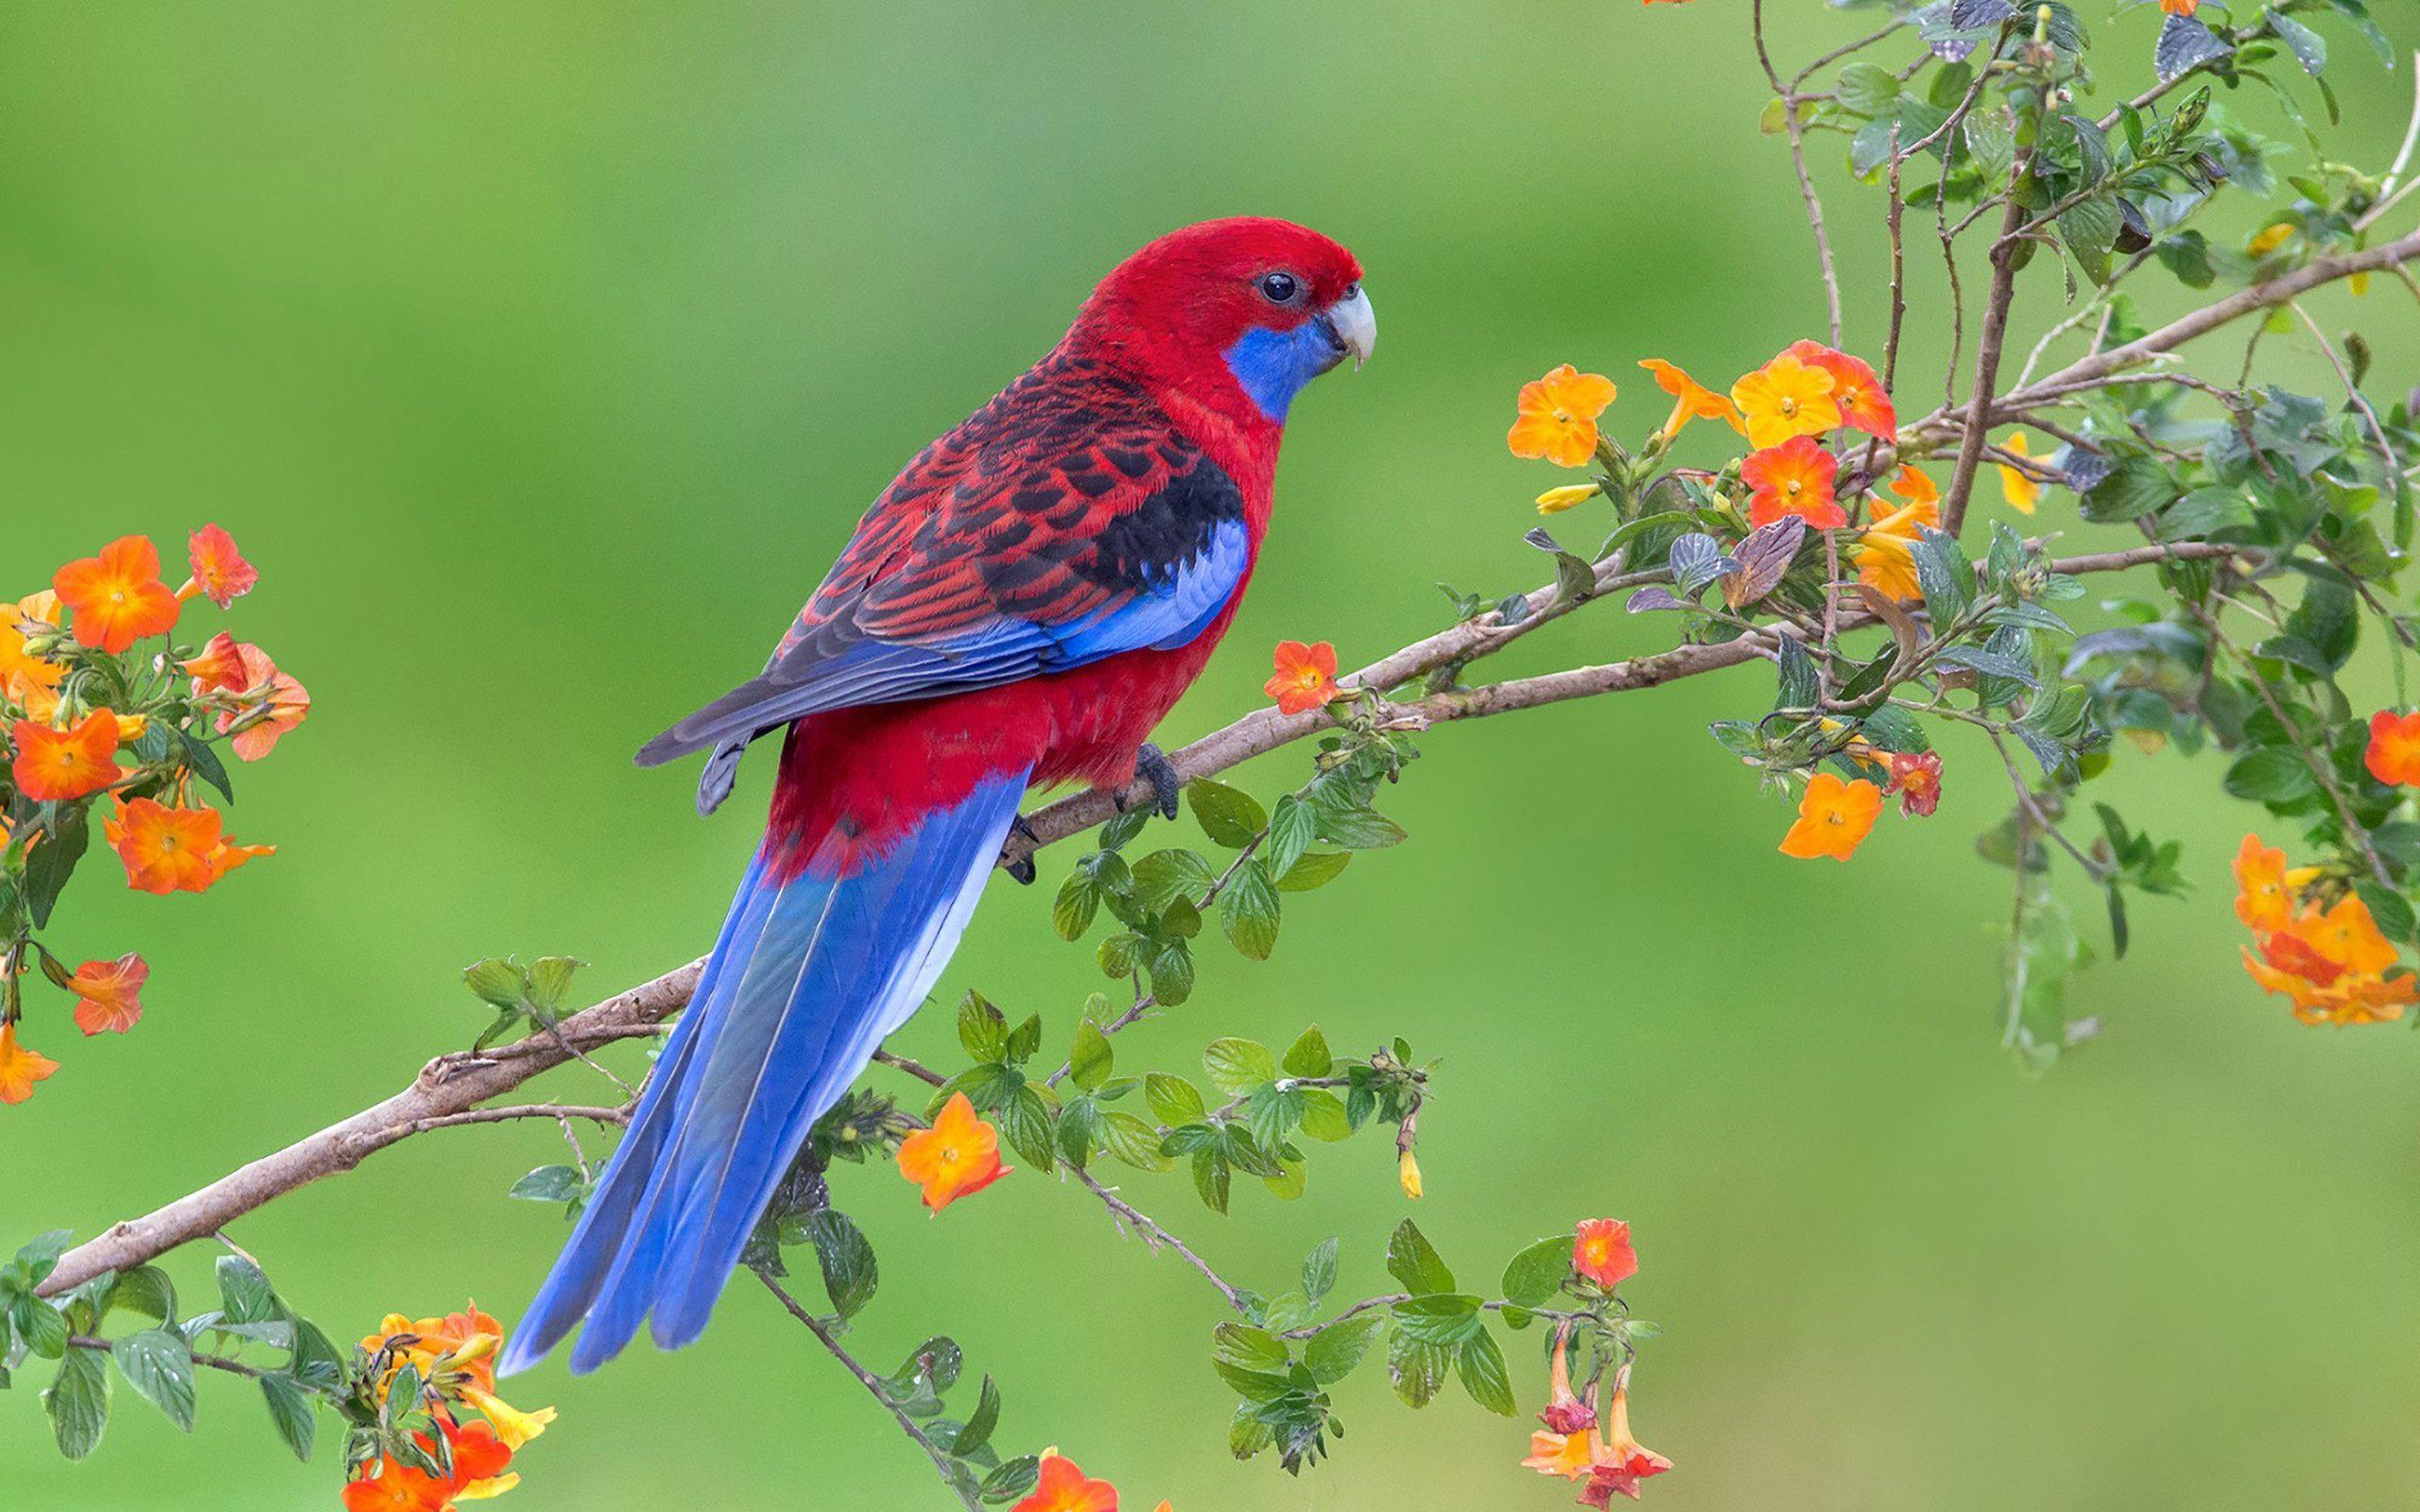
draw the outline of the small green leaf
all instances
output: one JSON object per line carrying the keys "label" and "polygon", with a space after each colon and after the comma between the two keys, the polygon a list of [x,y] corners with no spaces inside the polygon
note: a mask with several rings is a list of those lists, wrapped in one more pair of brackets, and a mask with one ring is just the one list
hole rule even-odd
{"label": "small green leaf", "polygon": [[1212,1083],[1232,1097],[1276,1079],[1278,1073],[1275,1059],[1267,1047],[1250,1040],[1229,1037],[1215,1040],[1205,1049],[1205,1065]]}
{"label": "small green leaf", "polygon": [[977,1409],[960,1429],[950,1447],[953,1454],[963,1456],[973,1453],[987,1444],[997,1424],[1002,1406],[1001,1394],[993,1378],[986,1374],[982,1379]]}
{"label": "small green leaf", "polygon": [[1319,1026],[1313,1025],[1307,1029],[1287,1052],[1282,1062],[1286,1074],[1298,1078],[1317,1078],[1328,1076],[1335,1062]]}
{"label": "small green leaf", "polygon": [[488,958],[475,963],[464,970],[464,984],[480,999],[499,1008],[521,1008],[528,993],[528,978],[525,970],[508,958]]}
{"label": "small green leaf", "polygon": [[838,1316],[845,1320],[858,1313],[873,1296],[879,1284],[878,1263],[873,1246],[850,1218],[836,1210],[825,1208],[811,1213],[806,1228],[814,1245],[826,1291]]}
{"label": "small green leaf", "polygon": [[1412,1294],[1451,1293],[1454,1289],[1454,1277],[1413,1221],[1406,1217],[1391,1236],[1386,1261],[1388,1270]]}
{"label": "small green leaf", "polygon": [[1270,822],[1258,800],[1239,789],[1203,777],[1186,784],[1186,797],[1196,821],[1212,841],[1237,850],[1253,843]]}
{"label": "small green leaf", "polygon": [[1463,1385],[1477,1402],[1493,1413],[1509,1418],[1514,1416],[1517,1409],[1503,1353],[1492,1335],[1483,1329],[1461,1346],[1456,1357],[1457,1372]]}
{"label": "small green leaf", "polygon": [[1070,1055],[1070,1075],[1076,1086],[1086,1091],[1098,1091],[1109,1078],[1114,1069],[1114,1052],[1101,1029],[1090,1020],[1079,1022]]}
{"label": "small green leaf", "polygon": [[1328,1385],[1342,1380],[1364,1359],[1385,1327],[1388,1314],[1374,1308],[1326,1326],[1306,1344],[1304,1356],[1305,1365],[1318,1384]]}
{"label": "small green leaf", "polygon": [[196,1404],[193,1358],[190,1347],[181,1335],[162,1328],[135,1332],[112,1342],[110,1353],[132,1390],[158,1408],[181,1430],[192,1432]]}
{"label": "small green leaf", "polygon": [[216,1261],[216,1272],[225,1321],[237,1323],[265,1322],[275,1318],[277,1311],[274,1296],[267,1279],[253,1263],[241,1255],[222,1255]]}
{"label": "small green leaf", "polygon": [[1179,1076],[1154,1072],[1147,1074],[1145,1081],[1146,1100],[1155,1115],[1164,1123],[1172,1125],[1200,1122],[1205,1116],[1206,1105],[1200,1091],[1189,1082]]}
{"label": "small green leaf", "polygon": [[1332,1236],[1315,1248],[1305,1260],[1302,1268],[1303,1292],[1311,1302],[1316,1303],[1331,1291],[1338,1278],[1340,1240]]}
{"label": "small green leaf", "polygon": [[301,1462],[309,1462],[316,1435],[315,1398],[291,1377],[281,1373],[262,1376],[260,1383],[271,1418],[279,1435]]}
{"label": "small green leaf", "polygon": [[81,1348],[67,1349],[53,1383],[43,1394],[44,1405],[53,1424],[55,1438],[60,1452],[71,1461],[85,1459],[98,1443],[106,1428],[110,1405],[110,1381],[101,1354]]}
{"label": "small green leaf", "polygon": [[1268,958],[1278,937],[1280,919],[1280,904],[1276,889],[1258,858],[1249,858],[1239,864],[1220,899],[1221,922],[1227,936],[1239,953],[1255,961]]}
{"label": "small green leaf", "polygon": [[1575,1235],[1565,1234],[1537,1241],[1515,1254],[1508,1263],[1502,1281],[1504,1298],[1532,1309],[1543,1305],[1554,1296],[1571,1273]]}
{"label": "small green leaf", "polygon": [[1279,892],[1303,892],[1314,890],[1332,881],[1344,870],[1353,858],[1350,851],[1316,852],[1305,852],[1286,872],[1277,877],[1275,886]]}

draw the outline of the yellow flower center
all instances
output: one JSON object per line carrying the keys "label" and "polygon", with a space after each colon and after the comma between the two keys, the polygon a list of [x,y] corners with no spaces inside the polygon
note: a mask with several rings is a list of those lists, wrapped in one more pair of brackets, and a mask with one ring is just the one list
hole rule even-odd
{"label": "yellow flower center", "polygon": [[961,1157],[961,1151],[955,1145],[945,1145],[941,1153],[943,1165],[955,1165],[960,1162]]}
{"label": "yellow flower center", "polygon": [[1793,496],[1799,493],[1803,486],[1802,482],[1797,479],[1791,479],[1784,484],[1785,491]]}
{"label": "yellow flower center", "polygon": [[1798,411],[1798,402],[1792,397],[1785,395],[1780,399],[1778,407],[1781,414],[1786,417],[1794,417]]}

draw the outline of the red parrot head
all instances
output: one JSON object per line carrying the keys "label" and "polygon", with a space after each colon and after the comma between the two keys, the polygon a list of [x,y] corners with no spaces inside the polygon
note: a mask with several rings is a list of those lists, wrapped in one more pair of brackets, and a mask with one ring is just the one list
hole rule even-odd
{"label": "red parrot head", "polygon": [[1069,340],[1139,369],[1142,377],[1246,423],[1282,425],[1291,402],[1305,386],[1349,356],[1365,362],[1374,346],[1375,321],[1357,261],[1346,248],[1301,225],[1268,217],[1235,217],[1199,223],[1162,236],[1128,258],[1100,283],[1071,330]]}

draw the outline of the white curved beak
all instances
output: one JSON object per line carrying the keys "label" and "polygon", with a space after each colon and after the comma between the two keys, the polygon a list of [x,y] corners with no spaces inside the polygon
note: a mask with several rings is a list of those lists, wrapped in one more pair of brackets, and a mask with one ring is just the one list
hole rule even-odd
{"label": "white curved beak", "polygon": [[1369,359],[1374,350],[1376,324],[1374,308],[1365,291],[1357,284],[1346,297],[1332,303],[1324,313],[1338,338],[1353,356],[1357,369]]}

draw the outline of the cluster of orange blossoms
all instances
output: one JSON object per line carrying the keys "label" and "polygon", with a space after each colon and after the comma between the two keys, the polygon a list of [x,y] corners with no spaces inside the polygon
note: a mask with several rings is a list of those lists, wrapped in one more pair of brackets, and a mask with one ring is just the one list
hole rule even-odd
{"label": "cluster of orange blossoms", "polygon": [[[1582,1392],[1574,1392],[1568,1359],[1570,1324],[1558,1330],[1551,1354],[1548,1406],[1538,1415],[1544,1428],[1531,1434],[1530,1454],[1520,1462],[1524,1468],[1582,1484],[1579,1504],[1603,1509],[1616,1493],[1638,1501],[1642,1481],[1674,1468],[1671,1461],[1638,1443],[1629,1424],[1628,1365],[1616,1371],[1608,1412],[1600,1414],[1598,1402],[1599,1381],[1592,1379]],[[1578,1225],[1572,1267],[1580,1275],[1609,1292],[1639,1270],[1627,1222],[1599,1218]]]}
{"label": "cluster of orange blossoms", "polygon": [[[490,1499],[514,1487],[521,1477],[508,1468],[522,1447],[541,1435],[558,1415],[553,1407],[524,1413],[494,1396],[493,1358],[504,1338],[499,1323],[471,1303],[460,1313],[415,1320],[392,1314],[361,1345],[378,1371],[370,1389],[382,1401],[402,1364],[412,1364],[427,1396],[425,1404],[443,1440],[450,1473],[436,1476],[419,1467],[382,1457],[361,1468],[341,1493],[345,1512],[448,1512],[459,1503]],[[422,1449],[437,1458],[438,1445],[429,1435],[415,1435]],[[464,1422],[463,1409],[479,1415]]]}
{"label": "cluster of orange blossoms", "polygon": [[[146,537],[127,536],[59,569],[49,589],[0,607],[0,729],[6,731],[7,785],[34,804],[75,805],[109,800],[100,827],[133,889],[157,894],[201,891],[274,847],[237,845],[225,833],[219,813],[192,799],[189,765],[166,775],[145,767],[141,747],[164,708],[185,740],[199,744],[203,720],[242,761],[261,760],[308,714],[309,693],[259,647],[219,631],[188,660],[168,642],[190,600],[201,596],[224,610],[257,585],[259,575],[226,530],[213,523],[187,539],[188,577],[171,589],[157,546]],[[141,1018],[140,991],[149,971],[139,954],[86,962],[70,972],[45,955],[48,975],[76,998],[75,1021],[86,1036],[128,1032]],[[0,1024],[0,1103],[21,1103],[59,1064],[21,1045],[13,1018]],[[154,678],[181,676],[185,685],[135,710],[100,702],[106,690],[152,686]],[[161,650],[113,674],[96,659],[125,657],[152,636],[164,638]],[[34,832],[5,854],[13,868],[44,835]],[[160,796],[127,796],[147,786]],[[0,819],[0,847],[11,837]]]}
{"label": "cluster of orange blossoms", "polygon": [[967,1095],[958,1091],[949,1098],[929,1128],[919,1130],[904,1140],[897,1155],[898,1169],[907,1179],[922,1187],[924,1204],[935,1213],[960,1197],[973,1194],[1013,1171],[1001,1162],[997,1128],[977,1116]]}

